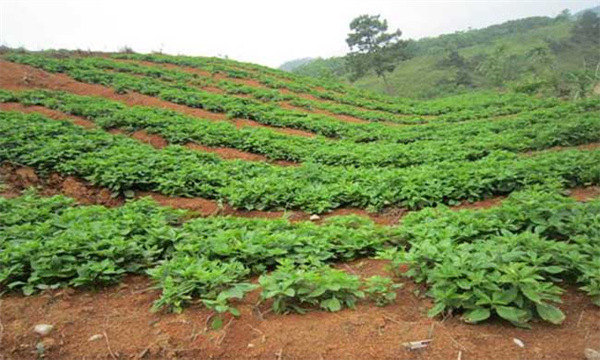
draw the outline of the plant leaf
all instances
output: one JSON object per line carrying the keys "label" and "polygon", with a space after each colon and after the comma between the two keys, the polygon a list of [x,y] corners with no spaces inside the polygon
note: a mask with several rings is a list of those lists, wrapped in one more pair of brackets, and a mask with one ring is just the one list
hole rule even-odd
{"label": "plant leaf", "polygon": [[558,308],[554,306],[547,304],[542,303],[540,304],[536,304],[536,309],[541,318],[547,321],[557,325],[561,324],[565,319],[565,314]]}
{"label": "plant leaf", "polygon": [[489,318],[491,314],[490,309],[486,308],[479,308],[470,311],[466,313],[463,317],[464,321],[470,323],[476,323],[485,320]]}

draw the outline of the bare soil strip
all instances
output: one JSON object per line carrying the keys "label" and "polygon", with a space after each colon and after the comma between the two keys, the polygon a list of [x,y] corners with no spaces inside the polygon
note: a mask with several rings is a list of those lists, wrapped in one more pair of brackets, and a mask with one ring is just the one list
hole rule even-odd
{"label": "bare soil strip", "polygon": [[[42,342],[44,359],[111,359],[111,351],[117,359],[370,359],[544,359],[549,360],[582,359],[585,347],[598,348],[600,344],[600,312],[583,293],[569,286],[563,296],[564,304],[559,306],[567,315],[563,325],[555,326],[539,321],[532,322],[533,329],[519,329],[503,322],[493,321],[478,325],[466,325],[457,317],[430,320],[425,313],[432,304],[429,299],[416,296],[414,291],[424,289],[404,278],[405,287],[398,291],[397,302],[384,308],[359,303],[356,310],[347,309],[334,313],[318,311],[303,315],[277,315],[270,312],[268,303],[257,306],[258,291],[253,292],[237,305],[241,312],[239,319],[225,318],[223,329],[215,331],[206,328],[211,312],[200,305],[190,306],[181,314],[149,311],[153,301],[159,297],[159,291],[151,289],[152,282],[144,276],[127,276],[121,284],[94,292],[68,289],[55,290],[28,297],[12,293],[0,299],[0,317],[4,330],[0,356],[9,359],[37,359],[39,355],[35,345]],[[365,259],[337,266],[360,276],[390,275],[385,262]],[[433,339],[427,348],[412,351],[402,347],[403,342]],[[32,331],[35,324],[51,324],[55,329],[42,339]],[[514,343],[515,338],[526,344],[522,349]]]}
{"label": "bare soil strip", "polygon": [[41,106],[26,106],[22,104],[18,103],[0,103],[0,111],[14,111],[26,113],[38,113],[43,115],[51,119],[56,120],[68,120],[77,125],[83,127],[87,129],[93,129],[98,127],[92,122],[88,120],[81,117],[75,116]]}

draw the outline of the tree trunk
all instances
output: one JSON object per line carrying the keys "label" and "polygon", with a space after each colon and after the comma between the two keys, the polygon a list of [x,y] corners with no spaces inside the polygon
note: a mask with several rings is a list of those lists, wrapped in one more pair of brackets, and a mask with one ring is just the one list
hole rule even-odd
{"label": "tree trunk", "polygon": [[382,74],[381,76],[385,85],[385,90],[388,95],[393,95],[392,90],[388,82],[387,78],[385,74]]}

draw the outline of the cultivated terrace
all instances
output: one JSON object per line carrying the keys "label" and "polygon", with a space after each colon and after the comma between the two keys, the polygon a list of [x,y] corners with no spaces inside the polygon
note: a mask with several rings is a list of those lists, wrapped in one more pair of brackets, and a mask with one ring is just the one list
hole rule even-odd
{"label": "cultivated terrace", "polygon": [[[0,359],[41,358],[430,358],[435,359],[582,358],[583,348],[600,343],[600,97],[570,101],[508,93],[475,93],[425,101],[396,98],[233,60],[154,54],[8,51],[0,58]],[[51,332],[38,338],[31,330],[39,322],[53,325]],[[413,350],[422,339],[426,348]]]}

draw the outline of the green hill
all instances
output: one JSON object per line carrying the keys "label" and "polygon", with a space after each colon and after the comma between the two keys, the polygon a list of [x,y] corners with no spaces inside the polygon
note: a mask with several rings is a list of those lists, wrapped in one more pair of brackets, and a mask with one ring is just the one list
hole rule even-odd
{"label": "green hill", "polygon": [[292,71],[297,68],[304,65],[308,64],[316,59],[308,57],[307,57],[306,58],[302,58],[289,61],[288,61],[284,63],[280,66],[279,67],[280,70],[288,71]]}
{"label": "green hill", "polygon": [[[389,88],[373,73],[358,79],[353,84],[360,88],[411,98],[428,98],[478,90],[508,90],[564,97],[578,97],[591,92],[598,79],[595,69],[600,60],[600,48],[597,40],[580,41],[574,38],[573,30],[583,13],[571,15],[564,13],[555,18],[533,17],[511,21],[481,29],[464,31],[409,42],[412,59],[400,62],[388,78]],[[292,71],[298,74],[330,79],[335,78],[349,82],[343,56],[326,59],[319,59],[296,68]]]}

